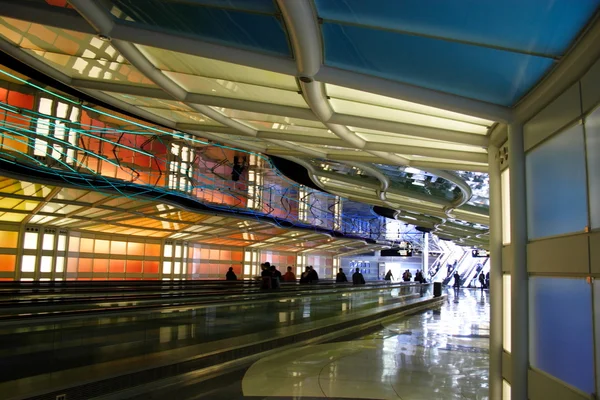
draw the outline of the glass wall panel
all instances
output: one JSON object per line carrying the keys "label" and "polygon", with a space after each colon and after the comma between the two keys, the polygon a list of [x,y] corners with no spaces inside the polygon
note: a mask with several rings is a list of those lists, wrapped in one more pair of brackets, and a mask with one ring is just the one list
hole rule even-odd
{"label": "glass wall panel", "polygon": [[32,232],[26,232],[24,236],[24,249],[37,249],[37,247],[38,233]]}
{"label": "glass wall panel", "polygon": [[504,274],[503,277],[503,344],[504,350],[510,353],[511,351],[511,274]]}
{"label": "glass wall panel", "polygon": [[592,228],[600,228],[600,107],[591,114],[585,119],[587,153],[589,190],[590,211],[591,223]]}
{"label": "glass wall panel", "polygon": [[22,257],[21,270],[23,272],[35,272],[36,256],[30,255],[29,255],[23,255]]}
{"label": "glass wall panel", "polygon": [[591,286],[584,278],[531,277],[529,282],[530,290],[529,296],[530,308],[529,314],[530,324],[530,336],[529,341],[531,366],[547,373],[587,393],[595,392],[594,373],[594,349],[592,333],[592,307]]}
{"label": "glass wall panel", "polygon": [[511,385],[505,380],[503,380],[502,399],[505,400],[511,400]]}
{"label": "glass wall panel", "polygon": [[53,250],[54,248],[54,234],[44,234],[43,237],[42,249],[45,250]]}
{"label": "glass wall panel", "polygon": [[596,352],[595,356],[596,362],[596,393],[600,393],[600,280],[594,280],[593,284],[594,296],[593,294],[594,302],[593,306],[594,308],[595,337],[596,349],[595,347]]}
{"label": "glass wall panel", "polygon": [[511,238],[510,209],[510,173],[508,168],[501,173],[502,209],[503,246],[511,243]]}
{"label": "glass wall panel", "polygon": [[528,229],[529,239],[534,239],[550,236],[583,231],[587,225],[587,189],[583,130],[583,126],[579,124],[563,132],[554,136],[526,155],[526,166]]}

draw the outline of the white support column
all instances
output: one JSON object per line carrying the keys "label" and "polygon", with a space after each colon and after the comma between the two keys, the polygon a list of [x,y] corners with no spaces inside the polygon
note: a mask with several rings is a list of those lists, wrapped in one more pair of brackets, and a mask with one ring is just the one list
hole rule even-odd
{"label": "white support column", "polygon": [[527,244],[527,222],[525,168],[525,160],[523,136],[523,127],[519,124],[510,124],[508,128],[508,145],[510,170],[511,246],[512,271],[511,276],[511,303],[512,325],[511,333],[512,349],[511,353],[512,369],[511,396],[512,400],[527,400],[528,390],[529,345],[528,340],[529,327],[528,322],[528,282],[526,248]]}
{"label": "white support column", "polygon": [[491,400],[502,400],[502,385],[503,381],[502,372],[503,334],[503,285],[502,262],[502,216],[501,175],[499,163],[496,159],[498,148],[492,145],[488,149],[489,180],[490,190],[490,209],[489,213],[490,221],[490,286],[489,290],[490,296],[490,331],[489,350],[490,354],[489,375],[489,396]]}
{"label": "white support column", "polygon": [[422,270],[421,270],[424,277],[428,276],[429,256],[429,233],[423,233],[422,250]]}

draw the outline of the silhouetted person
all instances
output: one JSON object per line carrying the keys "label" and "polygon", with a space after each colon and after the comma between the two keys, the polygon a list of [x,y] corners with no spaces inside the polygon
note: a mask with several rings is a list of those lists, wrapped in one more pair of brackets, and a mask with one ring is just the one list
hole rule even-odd
{"label": "silhouetted person", "polygon": [[478,278],[481,286],[481,287],[482,292],[485,286],[485,276],[483,272],[481,272]]}
{"label": "silhouetted person", "polygon": [[232,181],[237,182],[242,174],[244,170],[244,159],[240,160],[240,157],[236,156],[234,156],[234,164],[232,170]]}
{"label": "silhouetted person", "polygon": [[406,282],[410,282],[412,275],[408,269],[403,273],[403,281]]}
{"label": "silhouetted person", "polygon": [[319,279],[318,275],[315,269],[311,266],[309,266],[309,270],[308,279],[309,283],[317,283]]}
{"label": "silhouetted person", "polygon": [[353,284],[357,285],[358,284],[365,284],[365,281],[363,276],[360,272],[359,268],[356,268],[355,272],[352,276]]}
{"label": "silhouetted person", "polygon": [[415,275],[414,281],[423,284],[425,279],[421,271],[419,270],[418,269]]}
{"label": "silhouetted person", "polygon": [[271,276],[271,287],[274,289],[279,289],[280,287],[280,283],[282,276],[280,271],[276,269],[276,265],[272,265],[270,266]]}
{"label": "silhouetted person", "polygon": [[226,274],[226,280],[229,281],[236,281],[237,279],[237,277],[235,273],[234,272],[232,267],[229,267],[229,269],[227,273]]}
{"label": "silhouetted person", "polygon": [[457,271],[456,271],[453,276],[454,278],[454,282],[453,286],[456,288],[459,288],[460,286],[460,276]]}
{"label": "silhouetted person", "polygon": [[490,286],[490,274],[488,271],[486,274],[486,286],[489,290]]}
{"label": "silhouetted person", "polygon": [[294,282],[296,281],[296,277],[294,273],[292,271],[292,267],[290,266],[287,267],[287,272],[284,274],[283,279],[284,282]]}
{"label": "silhouetted person", "polygon": [[339,268],[339,271],[337,275],[336,276],[336,283],[339,283],[348,282],[347,278],[342,268]]}
{"label": "silhouetted person", "polygon": [[385,274],[384,280],[388,281],[392,281],[393,279],[392,271],[390,270],[389,269],[386,275]]}
{"label": "silhouetted person", "polygon": [[309,283],[309,279],[310,267],[306,266],[305,271],[301,274],[300,281],[301,284],[308,283]]}
{"label": "silhouetted person", "polygon": [[267,263],[264,263],[260,265],[262,270],[261,275],[262,280],[261,289],[271,289],[272,286],[271,283],[272,274],[270,269],[270,265],[267,265]]}

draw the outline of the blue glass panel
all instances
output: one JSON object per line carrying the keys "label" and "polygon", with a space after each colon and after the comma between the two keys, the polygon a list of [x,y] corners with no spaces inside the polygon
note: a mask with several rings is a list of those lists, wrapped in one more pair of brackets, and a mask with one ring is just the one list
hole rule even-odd
{"label": "blue glass panel", "polygon": [[[194,4],[212,6],[222,8],[236,9],[242,11],[249,11],[273,14],[276,14],[278,11],[273,0],[186,0],[187,3]],[[171,2],[176,2],[177,0]]]}
{"label": "blue glass panel", "polygon": [[586,130],[586,138],[587,154],[589,181],[589,195],[591,224],[592,228],[596,228],[600,227],[600,107],[586,118],[585,124]]}
{"label": "blue glass panel", "polygon": [[121,18],[129,17],[146,28],[160,28],[186,34],[197,36],[214,42],[283,55],[291,56],[284,28],[279,20],[274,16],[255,13],[250,13],[189,4],[164,2],[160,0],[147,0],[143,1],[131,0],[110,0],[114,5],[124,13]]}
{"label": "blue glass panel", "polygon": [[326,64],[367,74],[373,74],[381,77],[503,105],[511,105],[523,95],[532,85],[536,83],[552,64],[550,59],[505,51],[422,37],[406,35],[393,32],[327,23],[323,23],[322,28],[325,46],[325,58]]}
{"label": "blue glass panel", "polygon": [[600,4],[600,0],[465,0],[459,2],[434,0],[405,1],[395,0],[379,0],[375,3],[363,0],[315,0],[320,18],[403,31],[464,41],[486,44],[525,51],[556,55],[562,55]]}
{"label": "blue glass panel", "polygon": [[581,231],[587,226],[587,202],[586,179],[583,129],[582,125],[577,125],[553,137],[526,155],[526,167],[528,226],[529,239],[533,239],[550,236]]}
{"label": "blue glass panel", "polygon": [[594,393],[594,361],[591,285],[584,279],[533,277],[530,280],[530,308],[529,312],[530,326],[530,362],[532,366],[550,374],[575,387],[587,393]]}

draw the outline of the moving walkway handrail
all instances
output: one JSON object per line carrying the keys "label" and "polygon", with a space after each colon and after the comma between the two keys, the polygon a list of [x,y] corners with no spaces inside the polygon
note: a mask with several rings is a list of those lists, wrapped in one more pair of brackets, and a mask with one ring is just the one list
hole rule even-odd
{"label": "moving walkway handrail", "polygon": [[423,288],[433,284],[397,283],[388,283],[386,284],[360,287],[349,285],[337,288],[320,290],[310,290],[297,291],[292,294],[284,293],[288,296],[277,296],[278,291],[268,291],[256,293],[252,295],[233,295],[241,299],[226,301],[221,298],[210,301],[196,302],[191,302],[183,304],[172,303],[168,304],[154,304],[108,307],[78,310],[48,311],[21,313],[0,314],[0,323],[33,321],[50,317],[53,321],[64,319],[103,316],[107,314],[115,314],[149,312],[155,310],[164,312],[203,308],[211,306],[227,306],[243,304],[251,300],[255,302],[266,302],[298,299],[299,296],[308,297],[315,297],[339,293],[365,292],[378,290],[407,288],[417,286]]}

